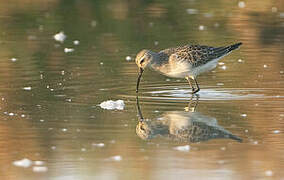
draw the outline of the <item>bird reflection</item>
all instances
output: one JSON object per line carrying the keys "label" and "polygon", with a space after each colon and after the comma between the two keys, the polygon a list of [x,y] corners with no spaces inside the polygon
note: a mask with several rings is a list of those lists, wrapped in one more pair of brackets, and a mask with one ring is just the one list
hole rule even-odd
{"label": "bird reflection", "polygon": [[142,139],[146,140],[151,139],[158,137],[162,137],[179,141],[190,142],[194,143],[203,141],[207,141],[212,139],[225,138],[235,140],[241,142],[242,139],[234,135],[230,132],[224,129],[224,128],[217,124],[217,120],[213,117],[206,116],[198,112],[195,112],[195,109],[198,103],[198,96],[196,101],[190,101],[188,108],[185,108],[186,111],[172,111],[166,112],[159,117],[155,120],[144,120],[140,107],[138,97],[136,97],[137,107],[139,117],[139,121],[136,127],[136,132],[138,136]]}

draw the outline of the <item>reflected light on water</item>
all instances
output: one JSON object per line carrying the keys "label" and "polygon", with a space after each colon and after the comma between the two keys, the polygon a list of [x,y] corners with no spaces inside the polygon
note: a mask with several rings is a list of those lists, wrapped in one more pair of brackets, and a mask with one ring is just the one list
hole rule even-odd
{"label": "reflected light on water", "polygon": [[[0,179],[19,179],[23,180],[44,179],[131,179],[197,179],[278,179],[284,178],[283,165],[284,100],[283,46],[284,33],[283,0],[249,1],[229,1],[221,0],[213,3],[209,0],[197,1],[192,0],[170,1],[126,1],[116,0],[54,1],[21,0],[23,1],[1,1],[0,12],[0,172]],[[140,105],[144,120],[138,122],[135,87],[137,78],[137,67],[134,61],[137,52],[143,49],[150,49],[156,52],[169,47],[188,44],[201,44],[213,46],[222,46],[235,42],[243,42],[242,48],[225,57],[215,70],[198,76],[200,88],[198,106],[188,105],[191,97],[187,81],[168,78],[151,71],[144,72],[139,91]],[[122,109],[103,109],[98,105],[109,100],[124,102]],[[233,135],[242,139],[242,143],[229,138],[216,138],[217,132]],[[17,166],[13,163],[27,158],[31,164],[26,168]],[[53,36],[61,32],[67,37],[63,41],[56,41]],[[142,125],[146,132],[142,137],[156,136],[152,138],[140,138],[139,133]],[[194,132],[209,135],[193,139]],[[136,127],[140,130],[137,136]]]}

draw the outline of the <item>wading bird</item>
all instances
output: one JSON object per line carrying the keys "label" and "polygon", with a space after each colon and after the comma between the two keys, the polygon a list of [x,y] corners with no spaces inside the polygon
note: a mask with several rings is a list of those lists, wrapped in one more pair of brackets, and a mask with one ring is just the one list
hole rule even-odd
{"label": "wading bird", "polygon": [[[192,90],[192,94],[197,93],[200,89],[198,84],[196,78],[201,73],[209,71],[213,69],[217,66],[218,60],[227,55],[232,51],[238,48],[242,43],[238,43],[229,46],[221,47],[213,47],[197,45],[191,45],[181,46],[173,48],[169,48],[161,51],[157,53],[150,50],[143,50],[138,53],[136,57],[136,63],[139,68],[139,73],[137,81],[136,92],[138,93],[139,84],[142,76],[143,71],[148,68],[152,69],[159,72],[164,75],[175,78],[185,78],[188,82]],[[194,87],[191,81],[192,80],[194,81],[195,87]]]}

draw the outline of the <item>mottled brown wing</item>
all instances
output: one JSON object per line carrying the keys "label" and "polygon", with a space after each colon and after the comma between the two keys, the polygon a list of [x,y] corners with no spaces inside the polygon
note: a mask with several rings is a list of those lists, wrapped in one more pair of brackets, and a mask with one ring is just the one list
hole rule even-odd
{"label": "mottled brown wing", "polygon": [[195,46],[186,46],[178,48],[176,50],[170,57],[171,61],[176,61],[178,62],[187,61],[195,67],[200,65],[205,64],[210,61],[216,59],[216,55],[214,55],[214,49],[213,47],[203,46],[193,45]]}
{"label": "mottled brown wing", "polygon": [[199,66],[205,64],[210,61],[221,57],[227,54],[231,51],[237,48],[242,44],[238,43],[233,45],[224,47],[220,47],[216,48],[208,46],[193,45],[189,45],[180,47],[167,49],[160,52],[168,55],[170,60],[173,61],[181,62],[183,61],[187,61],[193,65],[194,67]]}

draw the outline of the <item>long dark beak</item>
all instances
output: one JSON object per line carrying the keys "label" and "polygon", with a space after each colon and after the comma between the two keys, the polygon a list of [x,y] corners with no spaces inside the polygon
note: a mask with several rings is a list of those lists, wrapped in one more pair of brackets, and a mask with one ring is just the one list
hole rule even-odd
{"label": "long dark beak", "polygon": [[142,76],[144,70],[141,68],[140,67],[137,81],[136,92],[137,94],[138,92],[138,91],[140,80]]}
{"label": "long dark beak", "polygon": [[144,121],[144,120],[140,107],[138,96],[136,96],[136,102],[137,110],[139,118],[140,123],[141,122]]}

